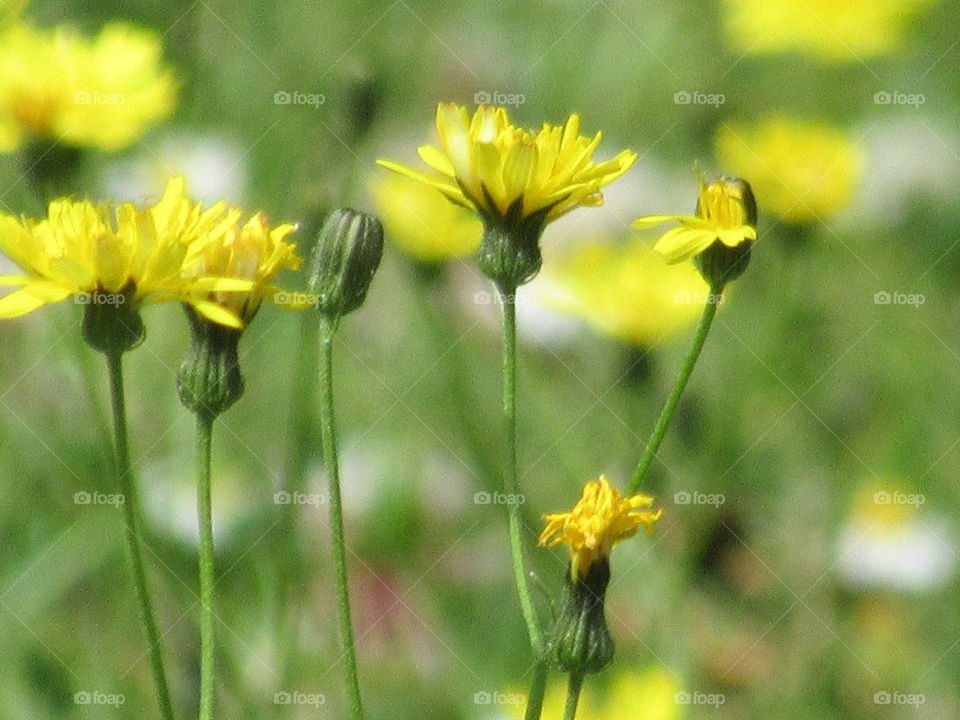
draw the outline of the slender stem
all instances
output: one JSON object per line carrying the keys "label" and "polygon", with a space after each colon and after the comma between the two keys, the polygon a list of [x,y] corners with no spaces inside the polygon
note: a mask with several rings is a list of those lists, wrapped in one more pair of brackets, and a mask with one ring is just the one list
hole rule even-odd
{"label": "slender stem", "polygon": [[116,470],[120,487],[124,497],[123,510],[126,527],[125,542],[132,565],[135,589],[139,606],[140,614],[148,645],[148,656],[154,678],[161,715],[165,720],[174,720],[173,708],[163,663],[161,643],[154,616],[147,580],[141,542],[139,502],[130,465],[121,353],[107,353],[107,360],[114,427],[114,445],[116,460]]}
{"label": "slender stem", "polygon": [[641,458],[629,484],[629,492],[633,493],[637,491],[654,459],[667,431],[680,399],[689,380],[700,354],[716,314],[724,286],[712,287],[697,327],[693,343],[682,365],[670,395],[663,408]]}
{"label": "slender stem", "polygon": [[353,720],[362,720],[364,716],[361,698],[347,578],[346,551],[342,512],[342,504],[334,416],[333,380],[332,375],[333,343],[336,327],[336,320],[323,317],[321,332],[321,424],[324,462],[327,469],[330,497],[330,520],[333,542],[336,592],[341,644],[346,660],[346,677]]}
{"label": "slender stem", "polygon": [[575,720],[576,713],[584,676],[579,672],[570,672],[564,715],[564,720]]}
{"label": "slender stem", "polygon": [[200,536],[199,559],[200,595],[201,610],[200,623],[201,651],[199,719],[204,720],[213,720],[214,714],[215,653],[214,612],[213,606],[214,590],[214,548],[211,491],[211,449],[214,415],[198,411],[196,428],[197,450],[197,507]]}
{"label": "slender stem", "polygon": [[518,497],[520,493],[517,451],[516,374],[516,288],[500,289],[500,296],[503,313],[503,405],[506,428],[508,467],[504,482],[504,492],[507,498],[509,533],[514,574],[524,619],[533,651],[539,657],[542,651],[542,637],[536,607],[533,601],[524,561],[522,530],[522,507]]}
{"label": "slender stem", "polygon": [[525,720],[540,720],[546,687],[547,675],[548,667],[546,662],[539,660],[534,669],[534,674],[527,702],[525,716]]}

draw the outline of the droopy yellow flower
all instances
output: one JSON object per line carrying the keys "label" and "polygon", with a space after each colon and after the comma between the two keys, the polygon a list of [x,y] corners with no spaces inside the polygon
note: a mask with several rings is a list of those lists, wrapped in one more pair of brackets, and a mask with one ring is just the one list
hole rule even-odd
{"label": "droopy yellow flower", "polygon": [[652,533],[653,524],[662,516],[662,509],[656,511],[646,510],[652,506],[654,498],[641,494],[625,497],[611,485],[604,475],[597,480],[588,482],[585,486],[581,498],[571,511],[544,515],[546,525],[538,540],[541,545],[552,546],[562,543],[569,545],[571,560],[571,574],[574,579],[584,577],[592,564],[599,559],[608,557],[611,550],[617,543],[634,535],[639,527],[643,526],[648,534]]}
{"label": "droopy yellow flower", "polygon": [[635,228],[647,228],[669,222],[678,222],[678,226],[666,232],[656,243],[654,250],[662,256],[667,263],[678,263],[698,255],[717,243],[729,248],[735,248],[756,239],[756,207],[750,185],[740,179],[721,177],[709,182],[701,181],[695,215],[660,215],[639,218],[631,225]]}
{"label": "droopy yellow flower", "polygon": [[643,240],[634,239],[618,247],[608,242],[593,242],[579,247],[550,265],[531,287],[545,305],[581,318],[594,329],[628,343],[649,347],[662,343],[692,323],[700,313],[709,293],[709,287],[691,264],[667,266]]}
{"label": "droopy yellow flower", "polygon": [[68,145],[117,150],[130,145],[154,124],[171,113],[175,105],[176,85],[172,72],[161,64],[162,44],[157,34],[123,23],[113,23],[103,28],[95,38],[84,37],[71,29],[37,30],[18,22],[4,30],[0,36],[0,151],[11,152],[31,137],[56,140]]}
{"label": "droopy yellow flower", "polygon": [[936,0],[723,0],[724,26],[728,40],[737,52],[756,54],[796,50],[817,56],[828,61],[855,62],[902,47],[912,16]]}
{"label": "droopy yellow flower", "polygon": [[448,201],[444,195],[429,186],[400,175],[391,175],[376,179],[370,186],[371,196],[389,237],[401,250],[424,262],[439,262],[465,257],[475,253],[482,238],[482,223],[472,211]]}
{"label": "droopy yellow flower", "polygon": [[129,202],[112,209],[83,200],[59,199],[50,203],[47,217],[40,220],[0,213],[0,249],[24,270],[24,275],[0,276],[0,285],[21,287],[0,299],[0,319],[21,316],[49,303],[76,296],[81,304],[99,303],[123,305],[134,312],[145,304],[173,301],[187,302],[209,320],[238,328],[241,322],[237,315],[205,297],[208,292],[251,290],[252,281],[197,274],[184,275],[184,270],[195,266],[197,255],[210,238],[200,233],[216,231],[209,221],[210,211],[201,215],[199,207],[185,196],[182,177],[171,180],[161,201],[149,208],[139,209]]}
{"label": "droopy yellow flower", "polygon": [[777,115],[766,117],[756,124],[733,123],[722,126],[715,136],[716,153],[723,165],[741,176],[749,177],[763,208],[788,221],[799,223],[826,219],[835,215],[850,204],[863,167],[862,152],[842,130],[823,124]]}

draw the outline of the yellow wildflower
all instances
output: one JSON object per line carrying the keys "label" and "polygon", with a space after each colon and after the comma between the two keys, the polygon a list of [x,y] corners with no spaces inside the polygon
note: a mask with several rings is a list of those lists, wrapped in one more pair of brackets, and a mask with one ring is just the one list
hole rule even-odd
{"label": "yellow wildflower", "polygon": [[0,213],[0,249],[24,270],[24,275],[0,276],[0,285],[21,287],[0,299],[0,318],[16,317],[75,295],[79,303],[124,305],[133,312],[146,304],[173,301],[187,302],[209,320],[238,328],[241,322],[235,313],[206,298],[205,293],[225,291],[249,291],[254,282],[200,274],[184,275],[184,268],[194,266],[206,234],[218,231],[209,223],[210,211],[201,215],[199,207],[185,196],[182,177],[171,180],[161,201],[142,210],[127,202],[114,209],[84,200],[58,199],[50,203],[47,217],[39,220]]}
{"label": "yellow wildflower", "polygon": [[662,517],[662,510],[653,511],[644,509],[652,506],[654,498],[641,494],[625,497],[611,485],[604,475],[597,480],[588,482],[585,486],[581,498],[571,511],[544,515],[546,525],[538,540],[541,545],[552,546],[562,543],[569,545],[571,560],[571,575],[574,579],[584,577],[592,564],[599,559],[608,557],[613,547],[622,540],[632,537],[640,526],[644,527],[648,534],[652,533],[653,524]]}
{"label": "yellow wildflower", "polygon": [[790,222],[798,223],[828,219],[850,205],[860,175],[863,162],[861,151],[842,130],[828,125],[780,116],[768,116],[755,125],[737,123],[721,126],[715,137],[716,152],[722,164],[741,176],[749,177],[763,208]]}
{"label": "yellow wildflower", "polygon": [[817,56],[828,61],[861,61],[865,58],[889,52],[903,45],[907,27],[916,13],[936,0],[723,0],[724,26],[728,40],[737,52],[756,54],[796,50]]}
{"label": "yellow wildflower", "polygon": [[744,181],[736,178],[722,177],[709,182],[701,182],[695,215],[662,215],[639,218],[631,225],[636,228],[647,228],[669,222],[678,222],[678,226],[666,232],[653,248],[670,264],[681,262],[702,253],[718,242],[726,248],[735,248],[756,239],[756,207],[750,185]]}
{"label": "yellow wildflower", "polygon": [[450,202],[439,192],[429,186],[400,175],[391,175],[373,182],[370,187],[372,198],[389,237],[401,250],[424,262],[438,262],[460,258],[474,254],[480,244],[482,233],[482,224],[472,211]]}
{"label": "yellow wildflower", "polygon": [[619,247],[606,242],[593,242],[577,248],[568,255],[551,265],[533,287],[545,304],[559,311],[578,316],[596,330],[626,342],[648,347],[661,343],[693,322],[699,316],[710,289],[695,268],[688,264],[668,266],[654,253],[645,241],[632,240]]}
{"label": "yellow wildflower", "polygon": [[162,44],[157,34],[123,23],[113,23],[103,28],[95,38],[84,37],[71,29],[37,30],[20,23],[9,27],[0,34],[0,151],[11,152],[32,137],[56,140],[68,145],[117,150],[130,145],[154,124],[171,113],[175,104],[176,84],[171,71],[161,64]]}

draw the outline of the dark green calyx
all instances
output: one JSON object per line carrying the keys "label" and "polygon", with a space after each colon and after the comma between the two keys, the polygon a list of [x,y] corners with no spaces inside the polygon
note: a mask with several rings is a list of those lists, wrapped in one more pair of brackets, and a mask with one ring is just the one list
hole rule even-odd
{"label": "dark green calyx", "polygon": [[[512,204],[505,215],[485,214],[483,237],[478,259],[479,269],[503,291],[509,294],[518,287],[532,280],[540,270],[542,259],[539,243],[549,208],[545,208],[525,217],[522,216],[522,197]],[[488,198],[491,207],[493,201]]]}
{"label": "dark green calyx", "polygon": [[74,297],[75,302],[84,306],[82,330],[84,340],[97,351],[110,355],[120,355],[138,346],[145,339],[145,327],[138,311],[132,301],[134,294],[134,287],[130,285],[115,293],[99,290],[79,294]]}
{"label": "dark green calyx", "polygon": [[347,208],[336,210],[328,217],[321,230],[310,260],[309,271],[309,290],[319,311],[328,317],[337,318],[358,308],[365,300],[371,281],[381,261],[383,249],[383,231],[381,223],[375,216]]}
{"label": "dark green calyx", "polygon": [[177,381],[178,393],[182,404],[195,413],[213,419],[234,404],[244,393],[244,381],[239,367],[238,344],[242,331],[215,323],[200,316],[192,307],[184,305],[191,329],[191,341],[178,373]]}
{"label": "dark green calyx", "polygon": [[728,247],[718,240],[694,258],[694,263],[707,283],[713,288],[723,287],[742,275],[748,267],[753,241],[746,241],[734,247]]}
{"label": "dark green calyx", "polygon": [[607,626],[604,608],[605,593],[610,579],[609,563],[604,557],[592,563],[584,577],[574,579],[567,570],[565,598],[552,628],[547,647],[548,656],[554,665],[563,672],[598,673],[612,661],[614,653],[614,643]]}

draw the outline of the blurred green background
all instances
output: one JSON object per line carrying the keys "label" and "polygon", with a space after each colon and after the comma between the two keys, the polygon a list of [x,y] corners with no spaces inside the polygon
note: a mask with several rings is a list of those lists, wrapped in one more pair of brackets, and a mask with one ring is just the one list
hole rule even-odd
{"label": "blurred green background", "polygon": [[[325,212],[339,203],[375,210],[367,192],[380,156],[414,163],[414,147],[430,139],[436,102],[519,94],[512,116],[531,128],[581,112],[585,133],[604,131],[601,159],[629,146],[641,155],[633,170],[610,188],[604,208],[580,210],[545,233],[545,255],[600,237],[624,239],[635,216],[691,211],[697,189],[691,168],[734,173],[714,156],[714,138],[722,128],[781,115],[816,121],[844,135],[858,158],[848,198],[806,218],[783,220],[764,206],[751,267],[731,291],[646,488],[666,511],[652,539],[638,536],[615,551],[607,614],[619,649],[614,666],[589,682],[599,696],[625,677],[639,703],[583,718],[957,718],[960,711],[960,606],[956,571],[960,446],[960,282],[960,127],[960,7],[953,2],[893,3],[894,40],[881,53],[861,54],[824,15],[827,35],[851,52],[829,60],[799,46],[762,54],[740,51],[724,33],[725,5],[709,2],[556,1],[458,4],[425,0],[388,2],[38,1],[25,11],[40,26],[70,21],[90,33],[115,18],[162,32],[167,60],[183,81],[175,116],[123,153],[88,152],[69,192],[104,199],[154,197],[167,174],[187,173],[190,188],[209,201],[222,196],[279,221],[296,220],[305,253]],[[348,532],[362,681],[371,718],[489,718],[518,716],[509,694],[527,692],[531,661],[510,572],[504,506],[483,502],[502,469],[497,308],[475,301],[484,284],[470,258],[430,267],[390,246],[365,307],[344,323],[335,358]],[[0,326],[0,473],[0,718],[157,717],[116,507],[75,502],[75,493],[113,492],[102,359],[81,344],[78,307],[63,303]],[[310,317],[265,306],[241,344],[248,392],[216,427],[214,501],[218,549],[219,715],[225,718],[345,717],[322,469],[310,398],[316,367]],[[689,343],[689,328],[650,346],[629,346],[539,305],[533,290],[521,294],[520,459],[531,555],[548,605],[562,584],[564,553],[534,548],[542,513],[571,507],[584,482],[604,472],[623,488]],[[148,340],[127,359],[132,452],[148,518],[148,561],[180,716],[194,715],[199,654],[192,418],[177,402],[173,378],[188,339],[179,307],[148,308]],[[36,212],[39,205],[13,154],[0,161],[0,202],[10,212]],[[83,692],[124,695],[120,706],[77,704]],[[318,96],[315,104],[277,104],[279,91]],[[884,102],[876,93],[923,95],[923,103]],[[304,505],[277,504],[276,492],[306,492]],[[685,102],[677,93],[722,95],[723,102]],[[807,183],[830,188],[828,165]],[[786,163],[807,161],[802,145]]]}

